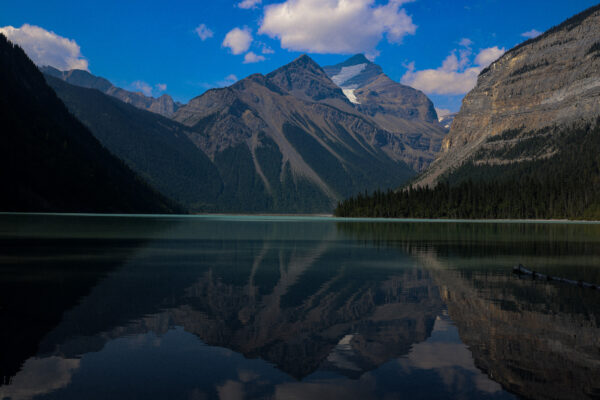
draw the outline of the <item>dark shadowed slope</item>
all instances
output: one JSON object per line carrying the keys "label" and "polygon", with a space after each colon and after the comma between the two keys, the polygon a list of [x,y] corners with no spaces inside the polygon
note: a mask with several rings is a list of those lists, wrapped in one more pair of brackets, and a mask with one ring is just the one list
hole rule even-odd
{"label": "dark shadowed slope", "polygon": [[0,177],[3,188],[0,204],[0,211],[112,212],[162,213],[173,211],[170,202],[153,190],[120,161],[110,154],[76,118],[72,116],[50,87],[46,83],[43,76],[21,48],[10,43],[4,36],[0,35],[0,111],[2,145],[0,149]]}
{"label": "dark shadowed slope", "polygon": [[75,86],[45,74],[48,83],[74,115],[87,126],[97,139],[112,153],[124,161],[136,172],[162,193],[179,202],[194,211],[200,211],[213,208],[220,192],[222,185],[219,173],[208,157],[190,141],[186,133],[190,129],[174,121],[151,112],[142,110],[96,90]]}

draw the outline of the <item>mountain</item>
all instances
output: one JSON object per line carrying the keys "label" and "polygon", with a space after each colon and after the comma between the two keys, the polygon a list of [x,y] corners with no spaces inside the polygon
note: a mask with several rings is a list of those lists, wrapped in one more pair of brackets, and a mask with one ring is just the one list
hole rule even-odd
{"label": "mountain", "polygon": [[[109,81],[80,70],[62,72],[50,67],[43,67],[47,80],[74,115],[82,121],[103,145],[164,194],[195,211],[276,212],[329,212],[337,201],[363,191],[400,185],[431,162],[445,132],[439,124],[431,102],[423,93],[391,81],[379,67],[362,56],[351,57],[340,69],[360,63],[366,64],[363,71],[345,80],[361,87],[356,91],[364,103],[360,106],[351,102],[345,93],[346,83],[329,77],[324,69],[306,55],[266,75],[254,74],[227,88],[209,90],[186,105],[159,112],[173,118],[169,119],[142,110],[151,110],[148,101],[159,101],[114,87]],[[173,101],[163,96],[166,102]]]}
{"label": "mountain", "polygon": [[3,195],[0,200],[0,211],[104,212],[153,213],[171,212],[176,208],[152,189],[119,160],[109,153],[93,136],[85,126],[72,116],[50,87],[46,83],[43,76],[21,48],[8,41],[4,35],[0,35],[0,119],[2,123],[2,145],[0,149],[0,178],[3,184]]}
{"label": "mountain", "polygon": [[182,104],[174,102],[170,95],[164,94],[157,98],[146,96],[139,92],[131,92],[115,86],[110,82],[104,78],[93,75],[87,71],[75,69],[67,71],[61,71],[50,66],[44,66],[40,68],[44,74],[53,76],[73,85],[100,90],[102,92],[117,98],[140,109],[150,111],[170,118]]}
{"label": "mountain", "polygon": [[336,213],[341,216],[378,216],[440,218],[537,218],[600,219],[600,160],[597,155],[600,150],[600,5],[582,12],[534,39],[526,41],[508,52],[481,72],[476,86],[466,97],[448,135],[444,140],[441,154],[431,166],[411,183],[409,190],[354,197],[343,203]]}
{"label": "mountain", "polygon": [[343,92],[360,112],[368,116],[382,128],[394,134],[403,144],[405,148],[382,146],[383,150],[393,158],[402,160],[412,167],[417,171],[422,171],[433,161],[441,146],[442,140],[447,132],[439,123],[435,109],[429,98],[422,92],[394,81],[385,75],[381,67],[367,59],[364,55],[358,54],[339,64],[324,67],[325,71],[335,84],[342,88]]}
{"label": "mountain", "polygon": [[[471,158],[482,149],[495,150],[515,148],[525,139],[522,134],[502,140],[501,134],[517,129],[523,132],[537,131],[549,127],[565,127],[576,123],[594,121],[600,114],[600,5],[591,8],[573,17],[536,38],[529,40],[510,50],[480,73],[476,87],[465,97],[460,111],[453,122],[451,131],[444,139],[441,154],[431,168],[416,181],[415,185],[427,185],[436,182],[440,176]],[[475,163],[502,163],[513,162],[517,158],[497,157],[493,159],[477,156]],[[532,154],[519,154],[518,162],[538,158]],[[540,156],[546,156],[553,152],[538,148]]]}
{"label": "mountain", "polygon": [[311,58],[305,55],[266,75],[254,74],[226,88],[212,89],[193,99],[175,113],[173,119],[187,126],[191,140],[208,155],[218,169],[225,185],[218,201],[223,210],[306,212],[318,212],[329,211],[337,201],[344,197],[366,190],[399,185],[413,175],[414,171],[397,156],[406,148],[402,138],[380,127],[373,119],[359,111],[348,99],[343,92]]}
{"label": "mountain", "polygon": [[218,171],[211,161],[188,137],[187,127],[155,113],[136,108],[98,90],[75,86],[49,75],[45,75],[47,82],[74,115],[86,125],[103,146],[126,163],[132,169],[163,194],[171,198],[193,211],[201,211],[213,208],[222,187],[222,182]]}
{"label": "mountain", "polygon": [[438,119],[439,123],[446,129],[449,131],[455,118],[458,113],[452,113],[441,116],[439,116]]}

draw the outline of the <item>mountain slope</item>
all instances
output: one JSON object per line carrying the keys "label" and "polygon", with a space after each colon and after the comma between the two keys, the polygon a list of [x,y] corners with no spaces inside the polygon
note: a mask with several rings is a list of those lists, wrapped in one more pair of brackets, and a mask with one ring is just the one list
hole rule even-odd
{"label": "mountain slope", "polygon": [[43,76],[20,47],[12,45],[5,36],[0,35],[0,119],[3,125],[1,135],[3,142],[0,148],[0,178],[3,183],[3,195],[0,199],[0,211],[108,212],[127,212],[148,213],[169,212],[174,209],[163,197],[157,194],[120,161],[110,154],[79,121],[74,118],[45,81]]}
{"label": "mountain slope", "polygon": [[402,183],[414,173],[405,163],[391,157],[381,148],[386,145],[404,149],[404,143],[359,112],[325,73],[322,68],[307,56],[302,56],[291,63],[265,76],[258,74],[252,75],[227,88],[211,90],[192,100],[175,114],[174,119],[188,126],[194,133],[189,136],[213,161],[220,171],[225,187],[220,200],[222,208],[236,209],[244,202],[244,210],[253,211],[267,210],[278,211],[314,212],[329,211],[338,199],[358,192]]}
{"label": "mountain slope", "polygon": [[445,129],[439,124],[434,106],[427,96],[420,91],[393,81],[384,73],[380,66],[370,61],[363,55],[359,54],[354,56],[342,63],[336,65],[324,67],[325,72],[343,91],[348,98],[361,113],[369,117],[382,128],[394,134],[404,146],[403,148],[389,146],[382,146],[383,150],[394,159],[402,160],[419,172],[432,162],[440,148],[442,140],[446,133]]}
{"label": "mountain slope", "polygon": [[[568,126],[574,123],[594,121],[600,114],[600,35],[600,5],[588,9],[535,39],[529,40],[509,51],[480,74],[476,87],[465,97],[461,110],[453,121],[451,131],[444,140],[441,154],[433,165],[414,184],[420,186],[433,184],[444,174],[472,157],[483,148],[500,149],[517,145],[520,137],[512,137],[509,141],[493,140],[509,130],[520,129],[524,132],[535,131],[551,126]],[[483,159],[473,160],[479,162],[505,163],[514,161],[502,159]],[[524,154],[520,161],[536,159],[535,154]]]}
{"label": "mountain slope", "polygon": [[93,75],[86,71],[77,69],[66,71],[61,71],[50,66],[44,66],[39,69],[45,74],[53,76],[73,85],[88,88],[97,89],[104,93],[117,98],[122,101],[138,108],[156,113],[171,118],[181,104],[174,102],[170,95],[164,94],[157,98],[146,96],[139,92],[131,92],[115,86],[110,82],[104,78]]}
{"label": "mountain slope", "polygon": [[51,76],[45,75],[49,84],[73,114],[86,125],[98,140],[112,153],[121,159],[136,172],[162,193],[184,205],[193,211],[200,211],[213,208],[222,186],[218,171],[206,155],[191,142],[186,133],[187,127],[159,115],[139,109],[96,90],[72,85]]}
{"label": "mountain slope", "polygon": [[454,120],[450,133],[444,140],[444,151],[429,169],[404,190],[351,198],[341,204],[335,212],[341,216],[374,216],[440,218],[600,219],[600,72],[600,6],[595,6],[568,20],[537,38],[526,42],[507,53],[481,73],[476,87],[464,100],[461,110]]}

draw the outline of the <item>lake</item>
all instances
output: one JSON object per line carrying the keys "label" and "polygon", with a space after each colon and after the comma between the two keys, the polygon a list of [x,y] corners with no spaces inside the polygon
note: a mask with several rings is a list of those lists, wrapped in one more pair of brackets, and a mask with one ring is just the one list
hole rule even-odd
{"label": "lake", "polygon": [[519,263],[537,272],[600,285],[600,225],[579,223],[383,221],[304,217],[35,215],[5,214],[0,215],[0,371],[0,399],[391,399],[509,399],[513,398],[568,399],[600,397],[600,291],[565,283],[514,275],[511,268]]}

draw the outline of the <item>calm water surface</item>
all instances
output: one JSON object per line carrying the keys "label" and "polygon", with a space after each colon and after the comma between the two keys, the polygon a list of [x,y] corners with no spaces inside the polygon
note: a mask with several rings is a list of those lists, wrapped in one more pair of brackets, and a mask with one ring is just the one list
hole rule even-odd
{"label": "calm water surface", "polygon": [[247,217],[158,217],[19,215],[0,215],[0,399],[370,399],[506,399],[510,398],[567,399],[600,398],[600,291],[512,275],[512,267],[519,263],[542,273],[600,284],[600,225],[582,224],[345,221],[325,218]]}

